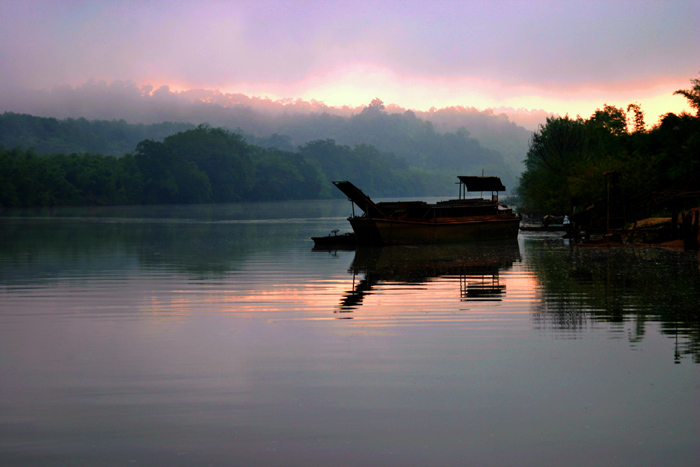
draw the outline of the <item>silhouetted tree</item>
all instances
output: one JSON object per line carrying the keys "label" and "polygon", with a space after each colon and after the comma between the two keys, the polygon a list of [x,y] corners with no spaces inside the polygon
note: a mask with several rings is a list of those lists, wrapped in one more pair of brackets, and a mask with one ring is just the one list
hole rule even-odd
{"label": "silhouetted tree", "polygon": [[385,111],[385,106],[382,100],[378,98],[374,98],[367,107],[364,108],[362,112],[365,113],[380,113]]}
{"label": "silhouetted tree", "polygon": [[640,133],[646,131],[646,128],[644,120],[644,113],[641,109],[640,105],[636,103],[628,104],[627,112],[633,111],[634,115],[633,120],[634,128],[634,132]]}
{"label": "silhouetted tree", "polygon": [[685,90],[678,90],[674,92],[674,95],[682,95],[689,101],[689,105],[697,111],[699,118],[700,116],[700,79],[696,78],[690,80],[692,85],[693,85],[691,89]]}
{"label": "silhouetted tree", "polygon": [[608,133],[614,135],[620,135],[626,132],[627,128],[627,121],[625,112],[622,109],[604,104],[603,110],[597,109],[588,121],[591,125],[601,127]]}

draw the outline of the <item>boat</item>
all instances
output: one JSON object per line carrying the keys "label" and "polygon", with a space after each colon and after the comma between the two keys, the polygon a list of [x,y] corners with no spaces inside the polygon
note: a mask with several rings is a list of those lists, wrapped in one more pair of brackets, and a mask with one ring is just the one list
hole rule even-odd
{"label": "boat", "polygon": [[320,250],[324,251],[329,250],[351,250],[355,249],[356,243],[356,235],[352,232],[348,232],[338,235],[339,229],[333,229],[328,236],[311,237],[314,242],[314,250]]}
{"label": "boat", "polygon": [[[374,202],[350,181],[333,181],[334,185],[352,201],[352,216],[348,218],[356,237],[358,246],[366,246],[457,243],[480,241],[516,239],[519,231],[520,217],[514,213],[512,209],[498,200],[498,192],[506,190],[499,177],[486,176],[459,176],[459,198],[431,203],[415,201]],[[491,198],[466,198],[467,192],[491,192]],[[355,205],[364,213],[355,216]]]}
{"label": "boat", "polygon": [[563,225],[546,225],[548,226],[540,225],[524,225],[520,226],[520,231],[543,232],[569,232],[571,229],[571,224],[565,224],[567,225],[561,224]]}
{"label": "boat", "polygon": [[564,215],[558,216],[547,215],[542,218],[541,224],[537,225],[529,224],[531,225],[520,225],[520,231],[543,232],[570,232],[572,225],[568,217]]}

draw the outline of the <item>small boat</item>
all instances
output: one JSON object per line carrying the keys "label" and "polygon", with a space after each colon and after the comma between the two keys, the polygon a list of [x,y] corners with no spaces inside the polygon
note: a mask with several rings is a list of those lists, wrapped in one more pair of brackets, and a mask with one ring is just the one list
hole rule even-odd
{"label": "small boat", "polygon": [[314,249],[317,250],[354,249],[356,245],[356,237],[353,232],[349,232],[339,235],[338,236],[339,229],[333,229],[329,235],[317,237],[311,237],[314,242]]}
{"label": "small boat", "polygon": [[546,232],[569,232],[571,229],[571,224],[562,225],[550,225],[546,226],[542,225],[523,225],[519,227],[521,231]]}
{"label": "small boat", "polygon": [[568,217],[564,215],[558,216],[547,215],[543,217],[540,225],[520,225],[520,231],[547,232],[570,232],[572,225]]}
{"label": "small boat", "polygon": [[[347,196],[353,204],[353,215],[348,218],[356,237],[358,245],[367,246],[454,243],[493,240],[502,240],[515,239],[518,235],[520,218],[512,209],[498,201],[498,192],[506,190],[498,177],[459,176],[459,198],[439,202],[432,204],[422,201],[374,202],[358,188],[349,181],[334,181],[334,185]],[[477,198],[466,198],[466,192],[491,192],[491,197],[487,199]],[[355,215],[355,206],[363,211],[363,215]]]}

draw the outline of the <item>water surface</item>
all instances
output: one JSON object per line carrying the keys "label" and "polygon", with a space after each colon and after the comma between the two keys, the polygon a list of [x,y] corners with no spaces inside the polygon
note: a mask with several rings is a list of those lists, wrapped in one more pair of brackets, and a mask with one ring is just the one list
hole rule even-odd
{"label": "water surface", "polygon": [[0,465],[135,465],[426,466],[695,465],[700,455],[700,338],[697,307],[700,285],[697,254],[647,250],[600,251],[575,248],[553,235],[522,235],[517,242],[473,246],[403,247],[349,251],[313,251],[310,236],[348,228],[346,200],[201,206],[40,210],[5,213],[0,222]]}

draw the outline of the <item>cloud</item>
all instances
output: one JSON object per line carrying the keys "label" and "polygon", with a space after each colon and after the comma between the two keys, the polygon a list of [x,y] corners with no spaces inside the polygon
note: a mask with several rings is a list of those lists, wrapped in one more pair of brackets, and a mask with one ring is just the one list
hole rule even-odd
{"label": "cloud", "polygon": [[685,83],[700,71],[699,31],[700,5],[697,1],[464,1],[257,1],[80,1],[0,0],[0,56],[4,71],[0,92],[20,87],[48,89],[58,85],[80,86],[89,79],[133,81],[140,84],[169,85],[179,88],[233,89],[278,97],[331,99],[359,94],[362,102],[381,93],[391,94],[390,101],[408,107],[442,106],[451,98],[454,104],[479,106],[557,105],[620,94],[620,90],[648,91],[669,83]]}

